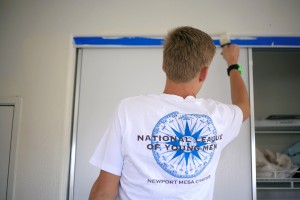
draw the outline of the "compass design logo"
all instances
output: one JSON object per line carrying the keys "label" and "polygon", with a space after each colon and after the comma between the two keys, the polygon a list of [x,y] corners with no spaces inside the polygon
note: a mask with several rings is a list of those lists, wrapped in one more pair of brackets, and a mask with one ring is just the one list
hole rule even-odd
{"label": "compass design logo", "polygon": [[154,128],[152,133],[151,142],[152,146],[159,146],[159,148],[152,149],[153,156],[160,167],[168,173],[175,177],[182,178],[191,178],[199,175],[206,167],[210,162],[217,147],[216,141],[217,137],[217,133],[211,118],[205,115],[193,114],[182,114],[177,112],[173,112],[160,119]]}

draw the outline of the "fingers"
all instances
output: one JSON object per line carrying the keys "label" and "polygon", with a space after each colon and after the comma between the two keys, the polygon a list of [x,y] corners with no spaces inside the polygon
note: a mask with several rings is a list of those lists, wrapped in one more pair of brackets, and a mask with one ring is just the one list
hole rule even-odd
{"label": "fingers", "polygon": [[224,50],[225,51],[229,51],[226,49],[231,48],[229,47],[233,44],[227,44],[223,46],[222,47],[221,55],[223,55]]}
{"label": "fingers", "polygon": [[227,45],[223,47],[222,46],[222,50],[221,54],[225,60],[226,60],[228,65],[233,64],[237,64],[239,56],[239,49],[238,45],[234,44],[229,44],[231,45]]}
{"label": "fingers", "polygon": [[223,55],[225,53],[231,54],[235,54],[239,52],[239,49],[237,45],[235,44],[229,44],[224,46],[223,45],[221,54]]}

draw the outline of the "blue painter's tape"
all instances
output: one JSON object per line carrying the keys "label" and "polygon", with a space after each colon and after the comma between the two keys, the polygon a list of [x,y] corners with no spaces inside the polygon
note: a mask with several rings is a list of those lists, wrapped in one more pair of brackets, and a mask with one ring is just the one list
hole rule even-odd
{"label": "blue painter's tape", "polygon": [[[294,47],[300,47],[300,37],[254,37],[252,38],[245,38],[231,39],[231,43],[233,44],[237,44],[240,46],[247,46],[251,47],[254,46],[260,47],[258,46],[271,47],[291,46]],[[220,44],[219,40],[214,40],[214,42],[216,46],[220,46]]]}
{"label": "blue painter's tape", "polygon": [[82,45],[101,46],[111,46],[109,45],[116,46],[162,46],[163,44],[164,39],[160,38],[155,38],[135,37],[128,37],[114,38],[94,37],[74,37],[75,45],[81,46]]}
{"label": "blue painter's tape", "polygon": [[[163,38],[158,38],[136,37],[122,37],[118,38],[100,37],[74,37],[74,44],[79,47],[82,46],[140,46],[159,47],[163,46],[164,40]],[[231,43],[241,46],[257,47],[261,46],[266,47],[282,47],[286,46],[293,47],[300,47],[300,37],[250,37],[244,38],[240,37],[242,38],[237,38],[231,39]],[[214,44],[217,46],[221,46],[219,40],[214,40]]]}
{"label": "blue painter's tape", "polygon": [[232,43],[235,43],[241,46],[279,46],[277,47],[284,46],[300,46],[300,37],[255,37],[257,38],[249,39],[238,39],[232,40]]}

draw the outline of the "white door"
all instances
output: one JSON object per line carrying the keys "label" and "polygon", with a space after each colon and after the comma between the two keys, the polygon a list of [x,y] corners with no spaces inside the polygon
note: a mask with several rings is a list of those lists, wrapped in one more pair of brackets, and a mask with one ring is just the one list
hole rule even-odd
{"label": "white door", "polygon": [[0,162],[0,199],[2,200],[6,200],[7,198],[8,175],[9,169],[10,152],[11,144],[12,132],[13,118],[14,106],[1,106],[0,104]]}
{"label": "white door", "polygon": [[[72,163],[74,172],[71,176],[71,188],[70,199],[80,200],[87,199],[92,185],[99,173],[98,169],[88,163],[88,161],[99,141],[110,117],[116,105],[122,98],[136,95],[153,93],[158,94],[163,92],[165,80],[165,76],[162,70],[162,48],[115,48],[94,48],[80,49],[78,57],[78,75],[77,83],[80,87],[77,91],[75,115],[74,118],[76,123],[74,127],[74,133],[77,139],[73,141],[73,148],[76,144],[76,151],[75,155],[76,161]],[[236,140],[224,150],[218,169],[214,196],[216,200],[231,199],[239,199],[248,200],[252,199],[252,186],[250,124],[248,120],[243,126],[240,134]],[[210,69],[207,81],[198,97],[212,98],[226,103],[230,103],[230,94],[229,81],[226,70],[226,64],[220,54],[219,48]],[[240,63],[244,69],[243,77],[248,88],[248,53],[245,47],[240,54]]]}

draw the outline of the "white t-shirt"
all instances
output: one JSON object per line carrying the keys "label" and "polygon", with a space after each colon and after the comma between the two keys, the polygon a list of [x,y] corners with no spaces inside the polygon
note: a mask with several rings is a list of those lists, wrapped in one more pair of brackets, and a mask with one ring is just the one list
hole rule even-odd
{"label": "white t-shirt", "polygon": [[242,112],[240,108],[234,105],[228,105],[213,100],[199,99],[189,96],[185,99],[175,95],[162,94],[156,95],[139,96],[125,99],[120,102],[114,115],[104,135],[91,159],[90,163],[105,171],[121,176],[118,200],[147,200],[160,199],[184,200],[203,199],[208,200],[213,199],[213,191],[215,179],[215,173],[222,149],[238,135],[242,122]]}

